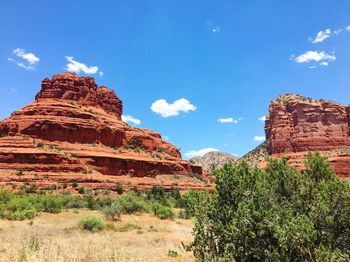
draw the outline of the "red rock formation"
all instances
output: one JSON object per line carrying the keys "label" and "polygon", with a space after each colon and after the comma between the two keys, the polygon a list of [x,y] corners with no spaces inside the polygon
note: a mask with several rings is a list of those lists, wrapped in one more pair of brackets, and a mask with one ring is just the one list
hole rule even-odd
{"label": "red rock formation", "polygon": [[266,138],[268,142],[267,147],[269,154],[273,156],[286,156],[292,164],[294,163],[299,169],[303,169],[303,162],[308,151],[319,151],[324,155],[328,157],[333,167],[338,175],[350,178],[350,106],[344,106],[331,101],[315,100],[297,95],[287,94],[279,97],[270,104],[269,109],[269,113],[265,123]]}
{"label": "red rock formation", "polygon": [[41,90],[36,96],[36,101],[45,98],[72,100],[78,101],[81,105],[99,106],[109,113],[114,114],[120,121],[122,113],[122,101],[118,98],[113,90],[109,90],[106,86],[98,86],[95,82],[94,78],[90,77],[80,77],[72,73],[62,73],[53,76],[51,80],[46,78],[42,81]]}
{"label": "red rock formation", "polygon": [[[98,87],[92,77],[80,77],[72,73],[62,73],[42,81],[42,88],[36,96],[36,101],[29,105],[15,112],[9,117],[0,122],[0,184],[11,182],[20,183],[24,179],[34,181],[41,186],[57,183],[69,183],[75,180],[94,188],[114,188],[116,181],[124,181],[128,187],[138,186],[146,189],[154,184],[161,184],[175,186],[182,188],[206,188],[210,186],[195,177],[205,177],[201,168],[181,159],[181,154],[176,147],[162,139],[160,134],[149,130],[132,127],[121,121],[122,103],[113,91],[103,87]],[[21,176],[15,176],[19,171]]]}

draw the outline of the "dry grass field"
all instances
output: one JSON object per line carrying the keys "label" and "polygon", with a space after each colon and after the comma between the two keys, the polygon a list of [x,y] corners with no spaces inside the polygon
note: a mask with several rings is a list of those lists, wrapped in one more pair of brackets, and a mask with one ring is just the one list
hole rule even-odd
{"label": "dry grass field", "polygon": [[[154,262],[161,261],[194,261],[192,253],[184,250],[181,243],[188,244],[193,240],[191,233],[193,224],[191,220],[161,220],[148,214],[136,215],[122,215],[120,220],[114,222],[106,221],[109,225],[103,232],[93,233],[79,229],[78,224],[80,219],[87,215],[104,216],[98,211],[92,211],[81,209],[77,211],[68,211],[57,214],[42,213],[31,221],[16,221],[0,220],[0,261],[27,261],[34,262],[53,261],[57,262],[62,261],[82,261],[86,262],[101,261],[150,261]],[[175,255],[169,257],[169,251],[174,251]]]}

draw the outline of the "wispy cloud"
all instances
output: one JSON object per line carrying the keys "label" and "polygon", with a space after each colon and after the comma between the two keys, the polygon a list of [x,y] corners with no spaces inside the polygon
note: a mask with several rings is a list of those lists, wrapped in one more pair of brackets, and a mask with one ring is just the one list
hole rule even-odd
{"label": "wispy cloud", "polygon": [[9,57],[8,60],[9,61],[13,62],[18,66],[23,68],[27,70],[35,70],[35,66],[33,66],[41,60],[34,54],[30,52],[26,52],[25,49],[17,48],[13,50],[13,54],[17,57],[19,58],[19,60],[12,58]]}
{"label": "wispy cloud", "polygon": [[103,72],[99,71],[99,70],[98,66],[88,66],[85,64],[74,60],[74,57],[69,56],[65,56],[68,62],[65,68],[67,71],[72,72],[78,73],[82,72],[86,74],[94,74],[99,73],[100,76],[103,76]]}
{"label": "wispy cloud", "polygon": [[260,141],[264,141],[266,139],[265,136],[254,136],[254,140],[257,141],[262,142]]}
{"label": "wispy cloud", "polygon": [[218,26],[213,20],[209,20],[206,22],[207,28],[208,28],[210,32],[215,33],[219,33],[221,30],[220,26]]}
{"label": "wispy cloud", "polygon": [[258,118],[258,120],[264,122],[266,120],[266,116],[262,116]]}
{"label": "wispy cloud", "polygon": [[321,51],[322,52],[314,51],[307,51],[307,52],[298,56],[294,58],[294,61],[298,63],[308,63],[314,61],[318,62],[323,61],[332,61],[336,60],[336,56],[334,54],[332,55],[325,53],[327,52]]}
{"label": "wispy cloud", "polygon": [[203,156],[207,153],[214,151],[219,151],[218,149],[212,148],[202,148],[204,149],[196,150],[192,150],[185,153],[185,156],[189,158],[196,157],[200,156],[199,157]]}
{"label": "wispy cloud", "polygon": [[324,51],[319,52],[317,51],[307,51],[307,52],[296,57],[293,54],[290,59],[298,63],[315,63],[308,67],[311,69],[317,67],[317,64],[321,66],[328,66],[330,61],[331,62],[332,62],[336,60],[336,57],[334,53],[333,54],[329,54]]}
{"label": "wispy cloud", "polygon": [[350,31],[350,25],[345,28],[347,29],[345,30]]}
{"label": "wispy cloud", "polygon": [[18,89],[14,88],[9,88],[10,91],[14,93],[18,93],[19,92]]}
{"label": "wispy cloud", "polygon": [[151,106],[151,110],[156,113],[161,115],[163,117],[167,117],[176,116],[180,114],[180,112],[188,113],[190,111],[195,111],[197,107],[190,103],[187,99],[183,98],[177,100],[170,104],[164,99],[160,99],[154,102]]}
{"label": "wispy cloud", "polygon": [[219,118],[217,121],[222,124],[229,123],[233,123],[237,124],[242,118],[240,118],[236,119],[232,117],[227,117],[229,118]]}
{"label": "wispy cloud", "polygon": [[322,42],[326,39],[330,37],[331,37],[332,33],[331,29],[328,28],[323,31],[319,31],[316,36],[315,38],[311,39],[312,43],[318,43]]}
{"label": "wispy cloud", "polygon": [[134,125],[139,125],[141,124],[141,120],[137,119],[130,115],[122,115],[122,121],[129,123],[136,124]]}

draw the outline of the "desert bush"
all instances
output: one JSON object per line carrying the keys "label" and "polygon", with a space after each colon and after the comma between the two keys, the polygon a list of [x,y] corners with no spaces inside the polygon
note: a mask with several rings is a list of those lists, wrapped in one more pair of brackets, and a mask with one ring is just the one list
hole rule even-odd
{"label": "desert bush", "polygon": [[96,232],[101,231],[105,228],[105,224],[103,220],[101,218],[94,216],[84,216],[79,222],[79,227],[84,230],[86,230],[92,232]]}
{"label": "desert bush", "polygon": [[116,191],[119,195],[123,194],[124,190],[122,184],[118,182],[117,184],[116,182],[116,188],[115,186]]}
{"label": "desert bush", "polygon": [[149,204],[140,196],[136,193],[134,192],[130,192],[120,196],[116,199],[115,203],[120,205],[123,208],[124,212],[130,214],[130,213],[141,212],[149,212],[150,210]]}
{"label": "desert bush", "polygon": [[161,219],[169,219],[171,220],[175,218],[175,214],[172,209],[172,208],[164,206],[162,206],[156,210],[156,216]]}
{"label": "desert bush", "polygon": [[45,145],[43,144],[45,143],[39,142],[37,144],[38,149],[39,148],[44,148]]}
{"label": "desert bush", "polygon": [[63,205],[62,199],[59,197],[51,196],[47,195],[49,196],[44,196],[42,203],[44,212],[53,213],[60,213],[62,210],[64,206]]}
{"label": "desert bush", "polygon": [[302,174],[290,167],[285,159],[278,160],[271,159],[267,168],[263,170],[251,167],[247,163],[242,162],[235,166],[227,165],[215,171],[216,188],[203,205],[197,205],[194,212],[195,219],[194,238],[192,248],[198,261],[323,261],[348,261],[350,253],[350,187],[348,183],[336,177],[325,158],[316,153],[309,155],[305,165],[307,170]]}
{"label": "desert bush", "polygon": [[5,204],[9,202],[14,196],[13,193],[12,193],[8,191],[1,190],[0,193],[0,204]]}
{"label": "desert bush", "polygon": [[78,187],[78,185],[77,181],[73,181],[72,184],[73,189],[74,188]]}
{"label": "desert bush", "polygon": [[103,211],[103,212],[105,215],[113,220],[114,220],[120,217],[121,214],[123,213],[124,209],[117,201],[116,203],[114,203],[110,206],[104,208]]}
{"label": "desert bush", "polygon": [[37,211],[33,204],[27,199],[25,198],[13,198],[5,205],[1,208],[1,211],[0,216],[7,219],[12,220],[17,220],[32,219],[37,213]]}

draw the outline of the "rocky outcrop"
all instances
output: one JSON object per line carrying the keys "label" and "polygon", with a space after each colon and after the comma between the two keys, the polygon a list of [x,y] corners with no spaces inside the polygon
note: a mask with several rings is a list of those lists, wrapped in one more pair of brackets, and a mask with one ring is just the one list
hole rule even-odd
{"label": "rocky outcrop", "polygon": [[76,101],[82,105],[100,107],[107,112],[116,116],[120,121],[122,113],[122,101],[118,98],[113,90],[111,90],[104,86],[98,86],[95,82],[94,78],[90,77],[79,77],[78,75],[71,73],[62,73],[53,76],[52,79],[46,78],[42,82],[40,91],[36,96],[36,100],[51,98],[54,99],[62,99]]}
{"label": "rocky outcrop", "polygon": [[267,148],[269,155],[276,156],[284,156],[288,158],[290,163],[295,164],[299,169],[303,168],[303,162],[308,152],[313,151],[319,151],[324,155],[328,157],[335,171],[339,176],[350,177],[350,106],[345,106],[332,101],[316,100],[298,95],[290,94],[280,96],[270,103],[268,115],[265,124],[265,130],[267,142]]}
{"label": "rocky outcrop", "polygon": [[190,159],[190,162],[192,162],[201,166],[206,173],[211,174],[215,168],[219,168],[223,166],[226,163],[230,163],[234,164],[237,160],[237,158],[227,153],[222,152],[212,151],[213,152],[206,153],[204,156],[200,157],[194,157]]}
{"label": "rocky outcrop", "polygon": [[126,187],[134,187],[147,188],[155,184],[160,184],[182,188],[211,188],[210,184],[204,183],[205,175],[200,167],[182,159],[178,148],[162,139],[160,134],[149,130],[132,127],[121,121],[122,103],[113,91],[105,87],[99,87],[91,77],[80,77],[73,73],[62,73],[42,81],[41,89],[37,95],[35,102],[13,113],[7,118],[0,122],[0,183],[20,183],[23,179],[33,181],[40,185],[48,185],[58,183],[69,183],[76,181],[94,188],[114,188],[116,181],[122,181],[126,183]]}

